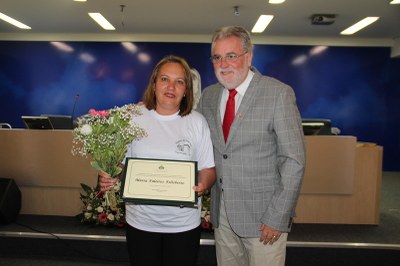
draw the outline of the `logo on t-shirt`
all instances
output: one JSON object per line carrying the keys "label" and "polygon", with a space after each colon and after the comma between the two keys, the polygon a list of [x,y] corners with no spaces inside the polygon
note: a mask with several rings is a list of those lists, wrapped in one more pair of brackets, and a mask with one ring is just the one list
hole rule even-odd
{"label": "logo on t-shirt", "polygon": [[181,139],[176,142],[176,153],[181,154],[183,154],[187,156],[191,156],[192,151],[192,147],[191,142],[185,139]]}

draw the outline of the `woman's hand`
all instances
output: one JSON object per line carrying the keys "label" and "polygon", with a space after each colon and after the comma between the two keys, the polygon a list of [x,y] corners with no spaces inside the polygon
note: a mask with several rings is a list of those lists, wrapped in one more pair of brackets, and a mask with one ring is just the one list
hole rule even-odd
{"label": "woman's hand", "polygon": [[199,181],[197,186],[193,186],[193,189],[198,192],[198,195],[201,196],[208,193],[208,189],[213,185],[216,179],[216,172],[214,167],[212,168],[206,168],[199,171]]}
{"label": "woman's hand", "polygon": [[206,194],[208,194],[208,189],[204,187],[204,184],[200,183],[199,182],[198,186],[193,186],[193,189],[198,192],[198,196],[202,196]]}
{"label": "woman's hand", "polygon": [[117,178],[112,178],[110,175],[103,171],[100,171],[99,176],[99,180],[100,190],[101,192],[105,192],[109,190],[110,190],[110,188],[114,186],[118,180]]}

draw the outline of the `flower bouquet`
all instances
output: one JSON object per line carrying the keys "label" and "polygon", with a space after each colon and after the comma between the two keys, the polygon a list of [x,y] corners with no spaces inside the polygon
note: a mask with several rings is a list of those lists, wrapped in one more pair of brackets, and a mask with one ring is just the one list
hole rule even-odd
{"label": "flower bouquet", "polygon": [[80,184],[85,193],[80,196],[83,204],[81,221],[106,225],[115,225],[122,226],[125,222],[125,207],[120,196],[120,184],[119,176],[123,171],[121,163],[125,156],[128,146],[132,141],[140,139],[146,135],[145,131],[133,122],[133,117],[141,114],[138,106],[133,104],[129,104],[121,107],[117,107],[107,110],[97,111],[91,108],[88,114],[82,116],[77,119],[77,126],[73,131],[73,143],[72,154],[91,158],[91,165],[99,171],[99,178],[107,179],[110,186],[106,189],[102,188],[99,184],[95,187],[90,187],[84,184]]}

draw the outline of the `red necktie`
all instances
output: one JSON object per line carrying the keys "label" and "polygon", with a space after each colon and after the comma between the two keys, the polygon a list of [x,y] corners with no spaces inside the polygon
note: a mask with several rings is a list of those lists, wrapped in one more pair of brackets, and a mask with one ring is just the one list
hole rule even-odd
{"label": "red necktie", "polygon": [[225,113],[223,121],[223,126],[222,124],[224,136],[225,142],[226,142],[228,137],[230,128],[235,116],[235,98],[234,98],[237,93],[238,92],[234,89],[230,89],[232,90],[229,90],[229,97],[227,101]]}

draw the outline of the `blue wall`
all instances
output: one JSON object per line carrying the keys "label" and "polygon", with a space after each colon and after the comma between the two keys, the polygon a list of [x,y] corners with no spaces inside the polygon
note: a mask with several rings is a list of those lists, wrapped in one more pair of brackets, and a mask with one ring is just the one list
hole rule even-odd
{"label": "blue wall", "polygon": [[[203,87],[215,82],[212,66],[209,61],[210,51],[210,44],[176,43],[134,43],[134,47],[128,50],[119,42],[66,42],[68,52],[49,42],[27,41],[1,41],[0,46],[0,122],[8,122],[15,128],[23,128],[20,115],[61,114],[71,115],[76,95],[80,96],[75,108],[75,117],[87,112],[89,108],[102,109],[140,100],[155,63],[167,54],[175,54],[185,57],[191,66],[197,69],[201,75]],[[253,63],[260,72],[279,79],[291,85],[295,90],[300,111],[303,118],[330,118],[334,126],[341,128],[341,135],[356,135],[359,141],[374,142],[384,147],[384,171],[400,171],[400,107],[400,59],[390,59],[390,48],[372,47],[327,47],[270,45],[256,45]]]}

